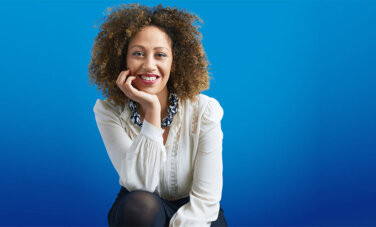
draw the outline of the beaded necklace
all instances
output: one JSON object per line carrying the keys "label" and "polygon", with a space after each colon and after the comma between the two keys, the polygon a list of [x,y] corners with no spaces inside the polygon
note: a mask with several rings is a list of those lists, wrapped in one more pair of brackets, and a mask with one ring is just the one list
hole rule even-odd
{"label": "beaded necklace", "polygon": [[[170,125],[171,125],[174,116],[177,112],[177,108],[178,100],[179,100],[176,94],[172,93],[170,93],[169,98],[169,102],[170,100],[171,104],[168,108],[168,115],[163,119],[161,123],[161,127],[164,128]],[[141,119],[139,114],[137,112],[138,103],[133,101],[129,99],[129,101],[128,105],[132,112],[131,118],[132,122],[141,127],[142,127],[143,123],[141,123]]]}

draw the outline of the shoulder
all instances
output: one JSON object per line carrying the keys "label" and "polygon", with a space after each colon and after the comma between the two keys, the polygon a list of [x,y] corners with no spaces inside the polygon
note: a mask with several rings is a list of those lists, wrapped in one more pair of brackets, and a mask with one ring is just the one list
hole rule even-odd
{"label": "shoulder", "polygon": [[123,108],[115,104],[114,102],[107,98],[106,100],[97,99],[93,109],[96,116],[111,115],[120,116],[123,111]]}
{"label": "shoulder", "polygon": [[200,109],[204,109],[210,106],[211,107],[219,109],[222,109],[221,105],[219,103],[215,98],[207,96],[208,95],[203,94],[199,94],[197,97],[198,101],[199,101]]}
{"label": "shoulder", "polygon": [[202,94],[201,94],[196,98],[198,98],[199,106],[199,110],[203,123],[205,123],[216,122],[216,123],[220,122],[222,118],[224,113],[223,109],[220,104],[215,98]]}

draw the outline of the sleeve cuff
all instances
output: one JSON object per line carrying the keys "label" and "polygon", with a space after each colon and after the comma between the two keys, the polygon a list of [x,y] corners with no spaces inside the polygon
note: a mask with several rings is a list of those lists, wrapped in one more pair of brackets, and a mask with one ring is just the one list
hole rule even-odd
{"label": "sleeve cuff", "polygon": [[141,133],[151,139],[158,142],[159,143],[163,145],[163,137],[164,129],[161,129],[156,127],[145,120],[143,121],[143,125],[140,132]]}

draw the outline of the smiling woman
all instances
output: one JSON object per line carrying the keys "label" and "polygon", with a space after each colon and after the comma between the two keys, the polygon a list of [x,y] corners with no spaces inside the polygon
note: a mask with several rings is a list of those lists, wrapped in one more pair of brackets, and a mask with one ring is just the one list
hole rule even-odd
{"label": "smiling woman", "polygon": [[91,62],[89,68],[89,76],[92,83],[96,84],[106,98],[105,100],[98,99],[94,107],[96,121],[108,154],[119,176],[120,191],[108,214],[108,222],[110,226],[227,226],[223,211],[220,205],[223,183],[222,144],[223,134],[221,128],[221,121],[224,111],[215,99],[199,93],[209,86],[206,56],[200,41],[201,35],[193,24],[200,19],[193,14],[174,8],[159,6],[152,8],[136,5],[123,5],[109,12],[94,43]]}

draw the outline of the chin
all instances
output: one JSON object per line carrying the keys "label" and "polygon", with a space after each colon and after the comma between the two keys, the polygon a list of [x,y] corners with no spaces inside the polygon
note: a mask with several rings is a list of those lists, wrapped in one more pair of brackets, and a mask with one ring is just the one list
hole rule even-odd
{"label": "chin", "polygon": [[139,90],[152,95],[156,95],[157,93],[154,89],[146,88],[143,88],[139,89]]}

